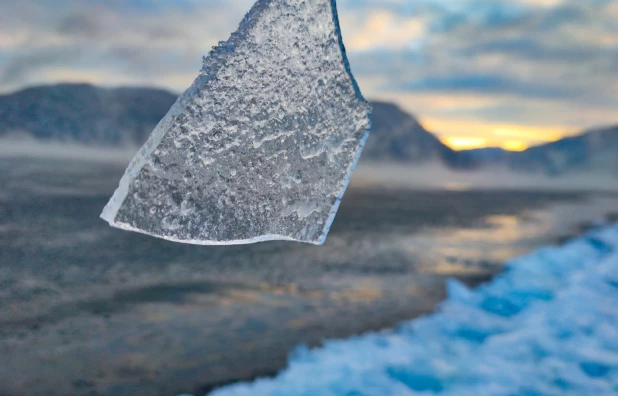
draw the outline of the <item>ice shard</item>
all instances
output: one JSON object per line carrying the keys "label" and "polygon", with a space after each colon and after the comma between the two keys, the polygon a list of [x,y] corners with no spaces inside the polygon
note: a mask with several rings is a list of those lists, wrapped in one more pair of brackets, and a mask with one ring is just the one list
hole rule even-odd
{"label": "ice shard", "polygon": [[339,27],[335,0],[258,0],[229,39],[215,47],[204,60],[203,68],[190,88],[182,94],[129,165],[116,191],[100,216],[113,226],[178,242],[207,245],[240,244],[271,240],[287,240],[320,244],[324,242],[352,172],[368,136],[370,125],[370,106],[363,97],[350,71]]}

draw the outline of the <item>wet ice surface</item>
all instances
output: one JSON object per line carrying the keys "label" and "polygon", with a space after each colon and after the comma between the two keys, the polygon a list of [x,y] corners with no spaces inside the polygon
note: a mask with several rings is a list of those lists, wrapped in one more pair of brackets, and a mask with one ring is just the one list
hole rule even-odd
{"label": "wet ice surface", "polygon": [[0,159],[0,341],[0,394],[41,394],[166,395],[210,389],[214,385],[272,374],[284,367],[288,352],[302,342],[315,347],[325,338],[342,338],[391,326],[429,311],[444,297],[446,278],[454,277],[472,285],[500,271],[502,261],[524,254],[559,237],[577,231],[578,223],[618,211],[616,196],[573,193],[474,191],[469,192],[381,190],[350,188],[328,240],[322,247],[281,242],[241,246],[208,247],[179,244],[111,228],[98,219],[98,211],[115,187],[123,169],[102,164]]}
{"label": "wet ice surface", "polygon": [[113,226],[161,237],[173,241],[207,245],[249,243],[270,240],[291,240],[320,244],[324,242],[355,164],[367,137],[370,124],[370,106],[363,98],[351,74],[344,51],[333,0],[259,0],[228,41],[220,44],[204,60],[202,71],[191,87],[183,94],[158,126],[130,165],[118,189],[101,215]]}
{"label": "wet ice surface", "polygon": [[508,263],[507,272],[473,292],[455,280],[449,283],[448,298],[433,315],[400,325],[395,331],[367,335],[348,340],[326,342],[325,346],[315,350],[299,349],[292,355],[287,369],[273,379],[258,380],[252,384],[239,384],[213,392],[211,396],[271,396],[418,395],[618,395],[618,257],[618,224],[605,229],[595,231],[562,247],[546,248]]}

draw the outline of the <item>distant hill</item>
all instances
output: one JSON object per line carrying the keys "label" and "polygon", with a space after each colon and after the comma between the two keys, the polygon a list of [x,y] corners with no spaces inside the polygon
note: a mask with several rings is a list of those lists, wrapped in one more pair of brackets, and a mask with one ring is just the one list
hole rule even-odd
{"label": "distant hill", "polygon": [[530,148],[522,152],[510,153],[507,157],[508,164],[512,169],[526,172],[543,173],[551,175],[559,175],[573,171],[602,170],[618,175],[618,126],[591,130],[577,136],[570,137],[554,142]]}
{"label": "distant hill", "polygon": [[533,147],[521,152],[511,152],[498,148],[484,148],[460,152],[470,157],[477,167],[483,167],[502,166],[523,173],[530,173],[556,176],[576,171],[601,171],[618,175],[618,126],[590,130],[584,132],[580,135],[565,138],[558,141]]}
{"label": "distant hill", "polygon": [[423,127],[415,118],[392,103],[382,102],[372,102],[373,110],[372,116],[373,122],[372,131],[363,153],[363,160],[398,162],[417,164],[431,162],[441,162],[453,168],[464,168],[472,166],[473,162],[469,156],[455,151],[444,144],[434,135],[427,131]]}
{"label": "distant hill", "polygon": [[[12,94],[0,96],[0,137],[20,134],[44,141],[80,143],[95,146],[141,145],[176,100],[177,95],[164,90],[151,88],[121,88],[113,89],[101,88],[86,84],[61,84],[29,88]],[[557,175],[577,170],[596,169],[608,170],[618,175],[618,126],[590,131],[580,136],[572,137],[516,153],[494,148],[463,151],[454,151],[429,132],[412,116],[393,103],[373,102],[373,129],[363,153],[363,161],[392,162],[407,164],[442,163],[451,168],[460,169],[507,167],[521,172]]]}
{"label": "distant hill", "polygon": [[0,96],[0,137],[15,133],[24,134],[39,140],[63,141],[97,145],[115,146],[125,144],[140,144],[144,142],[157,124],[175,101],[178,96],[163,90],[146,88],[130,88],[104,89],[85,84],[62,84],[51,86],[32,87],[9,95]]}
{"label": "distant hill", "polygon": [[504,162],[511,152],[501,148],[497,147],[490,147],[486,148],[474,149],[465,150],[461,151],[462,155],[467,155],[473,162],[479,163],[496,162],[494,163]]}
{"label": "distant hill", "polygon": [[[16,133],[25,134],[38,140],[75,142],[91,145],[117,146],[127,144],[143,144],[161,118],[165,115],[178,96],[165,90],[146,88],[129,88],[107,89],[85,84],[61,84],[59,85],[35,87],[0,97],[0,136]],[[410,115],[392,103],[374,102],[373,130],[362,157],[374,161],[417,163],[440,161],[455,167],[465,166],[467,158],[444,145],[435,136],[428,132]]]}

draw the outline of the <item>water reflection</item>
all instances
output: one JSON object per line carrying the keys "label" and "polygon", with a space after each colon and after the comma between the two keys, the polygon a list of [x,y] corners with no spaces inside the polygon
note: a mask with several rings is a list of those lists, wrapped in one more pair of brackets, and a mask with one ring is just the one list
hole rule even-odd
{"label": "water reflection", "polygon": [[407,236],[400,241],[407,255],[415,258],[420,264],[418,269],[425,272],[450,275],[492,272],[499,271],[503,264],[511,259],[522,255],[544,245],[554,243],[558,240],[578,233],[583,224],[589,224],[591,219],[600,219],[616,207],[615,197],[596,197],[585,203],[560,203],[541,210],[532,209],[516,215],[512,214],[491,215],[484,218],[474,227],[468,227],[432,230],[428,229],[421,233]]}

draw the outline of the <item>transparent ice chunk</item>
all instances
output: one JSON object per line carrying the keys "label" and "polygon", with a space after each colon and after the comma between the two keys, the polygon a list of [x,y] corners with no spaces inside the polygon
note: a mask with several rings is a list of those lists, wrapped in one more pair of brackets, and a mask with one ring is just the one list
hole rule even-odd
{"label": "transparent ice chunk", "polygon": [[370,106],[364,99],[350,71],[340,32],[335,0],[259,0],[227,41],[214,48],[204,60],[203,68],[191,87],[182,94],[129,165],[116,191],[101,215],[110,225],[179,242],[208,245],[250,243],[269,240],[287,240],[320,244],[324,242],[351,174],[367,138],[370,126]]}

